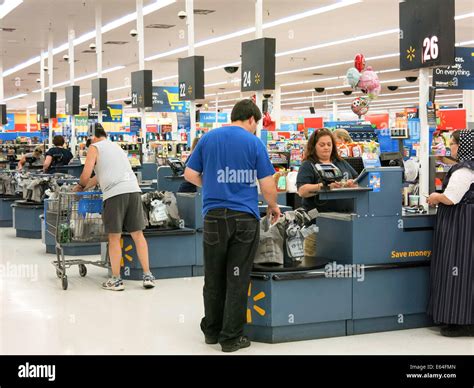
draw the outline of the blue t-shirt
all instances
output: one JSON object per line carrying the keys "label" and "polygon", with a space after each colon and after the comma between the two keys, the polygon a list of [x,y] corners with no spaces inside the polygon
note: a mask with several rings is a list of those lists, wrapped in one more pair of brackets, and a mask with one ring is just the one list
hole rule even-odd
{"label": "blue t-shirt", "polygon": [[203,185],[203,215],[214,208],[226,208],[252,214],[259,220],[257,180],[273,175],[275,171],[270,161],[266,148],[260,139],[243,128],[238,126],[229,126],[213,130],[208,133],[200,140],[190,158],[187,166],[193,170],[202,173]]}

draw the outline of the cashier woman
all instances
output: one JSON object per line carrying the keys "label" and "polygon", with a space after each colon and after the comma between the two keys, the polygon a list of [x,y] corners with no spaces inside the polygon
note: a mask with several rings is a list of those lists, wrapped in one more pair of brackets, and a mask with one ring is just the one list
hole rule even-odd
{"label": "cashier woman", "polygon": [[[320,177],[316,170],[315,164],[322,164],[331,163],[340,169],[343,175],[343,181],[331,183],[328,188],[335,189],[345,187],[355,187],[358,185],[353,181],[357,176],[356,171],[345,161],[338,155],[335,139],[331,131],[324,128],[316,131],[310,136],[305,153],[303,162],[298,172],[297,181],[298,194],[302,197],[302,205],[308,211],[315,208],[320,212],[332,211],[327,201],[320,201],[317,194],[324,188]],[[316,253],[316,234],[311,234],[305,241],[305,256],[315,257]]]}

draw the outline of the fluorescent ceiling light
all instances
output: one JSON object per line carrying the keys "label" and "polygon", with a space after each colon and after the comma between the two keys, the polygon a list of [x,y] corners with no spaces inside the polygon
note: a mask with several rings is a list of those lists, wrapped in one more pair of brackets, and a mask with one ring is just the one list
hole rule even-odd
{"label": "fluorescent ceiling light", "polygon": [[[217,93],[217,95],[223,95],[236,93],[240,93],[242,91],[238,90],[233,90],[231,91],[221,92]],[[205,97],[214,97],[216,94],[206,94]]]}
{"label": "fluorescent ceiling light", "polygon": [[470,12],[472,13],[463,14],[463,15],[456,16],[453,18],[457,21],[458,20],[466,19],[467,18],[474,17],[474,12]]}
{"label": "fluorescent ceiling light", "polygon": [[[412,102],[391,103],[379,104],[371,105],[371,111],[375,111],[377,109],[388,109],[392,108],[395,109],[399,109],[406,106],[417,106],[419,105],[418,101],[414,101]],[[460,99],[447,99],[445,100],[441,100],[436,102],[436,103],[445,104],[449,103],[450,104],[454,104],[462,102],[462,100]],[[328,106],[330,105],[325,105]]]}
{"label": "fluorescent ceiling light", "polygon": [[23,0],[4,0],[0,6],[0,20],[3,19],[3,18],[17,7],[23,3]]}
{"label": "fluorescent ceiling light", "polygon": [[400,29],[396,28],[375,33],[367,34],[355,37],[334,41],[316,45],[310,46],[303,48],[291,50],[283,52],[276,54],[276,57],[279,57],[299,53],[305,51],[310,51],[319,49],[343,44],[358,41],[396,33],[399,34],[399,30]]}
{"label": "fluorescent ceiling light", "polygon": [[419,85],[414,85],[412,86],[400,86],[399,89],[408,89],[415,88],[419,88]]}
{"label": "fluorescent ceiling light", "polygon": [[116,102],[125,100],[127,97],[123,97],[125,98],[121,98],[107,101],[111,103],[112,102]]}
{"label": "fluorescent ceiling light", "polygon": [[[281,87],[298,85],[303,84],[314,83],[333,80],[340,79],[344,79],[346,75],[342,75],[340,76],[333,77],[318,79],[314,79],[303,81],[294,82],[281,84]],[[384,70],[376,71],[376,73],[381,73],[396,72],[401,70],[397,68],[393,69],[388,69]],[[345,87],[351,87],[348,85],[342,85]],[[390,81],[384,81],[385,83],[388,82],[392,82]]]}
{"label": "fluorescent ceiling light", "polygon": [[174,75],[172,76],[168,76],[163,78],[152,80],[153,84],[154,83],[162,81],[170,80],[176,78],[178,78],[178,75]]}
{"label": "fluorescent ceiling light", "polygon": [[470,45],[474,44],[474,40],[470,40],[472,41],[467,41],[461,42],[456,44],[456,46],[461,46]]}
{"label": "fluorescent ceiling light", "polygon": [[[356,4],[361,2],[361,0],[344,0],[332,5],[318,8],[276,20],[272,22],[265,23],[261,26],[263,30],[269,28],[305,18],[340,8]],[[256,31],[256,27],[250,27],[245,29],[217,37],[204,40],[195,44],[196,48],[202,47],[219,42],[250,34]],[[146,61],[150,61],[187,51],[189,46],[186,46],[165,52],[153,55],[144,59]]]}
{"label": "fluorescent ceiling light", "polygon": [[[341,65],[351,64],[354,63],[354,59],[350,60],[339,62],[328,64],[315,66],[311,67],[303,68],[287,71],[279,72],[275,74],[277,75],[292,74],[294,73],[307,71],[320,69],[329,67],[333,67]],[[392,54],[387,54],[376,56],[366,58],[366,61],[372,61],[380,59],[384,59],[394,57],[399,57],[400,53],[394,53]]]}
{"label": "fluorescent ceiling light", "polygon": [[394,79],[390,80],[380,81],[381,84],[388,83],[393,83],[406,81],[406,79],[404,78],[397,78],[399,79]]}
{"label": "fluorescent ceiling light", "polygon": [[[99,74],[96,72],[94,73],[79,77],[74,80],[74,82],[79,82],[87,79],[95,77]],[[116,66],[105,70],[101,73],[105,74],[109,73],[126,68],[122,65],[119,66]],[[65,81],[60,83],[56,84],[53,85],[53,90],[62,86],[70,85],[70,81]],[[41,92],[41,89],[37,89],[32,91],[35,93]],[[49,90],[49,87],[46,87],[45,90]]]}
{"label": "fluorescent ceiling light", "polygon": [[313,79],[311,80],[294,82],[281,84],[281,87],[297,85],[310,83],[314,83],[328,81],[335,80],[343,78],[344,77],[338,76],[334,77],[333,77],[318,79]]}
{"label": "fluorescent ceiling light", "polygon": [[[390,105],[404,104],[404,102],[399,102],[402,101],[410,101],[415,100],[415,102],[418,102],[419,98],[417,97],[410,97],[408,98],[402,98],[390,99],[376,100],[371,102],[369,106],[378,106],[382,104],[386,104],[393,101],[394,102]],[[449,95],[444,95],[443,98],[440,98],[439,101],[446,101],[451,100],[445,97],[451,97],[462,96],[462,94],[451,94]],[[333,105],[329,104],[326,104],[323,106],[327,106],[329,107]],[[450,99],[453,100],[457,100],[460,98],[453,98],[455,99]],[[287,105],[291,105],[289,104],[284,104]]]}
{"label": "fluorescent ceiling light", "polygon": [[212,38],[199,42],[195,44],[195,48],[203,47],[212,44],[231,39],[245,35],[255,32],[255,27],[251,27],[246,29],[234,32],[223,36]]}
{"label": "fluorescent ceiling light", "polygon": [[[332,97],[341,96],[341,93],[335,93],[337,94],[326,95],[320,96],[322,95],[316,96],[314,98],[314,102],[321,102],[327,99],[332,101],[333,100],[335,101],[344,99],[346,100],[356,98],[354,97],[341,97],[340,99],[336,99],[330,98],[328,97]],[[380,94],[379,97],[392,96],[399,95],[412,94],[416,94],[419,92],[417,91],[414,91],[410,92],[388,93]],[[291,98],[283,100],[282,99],[282,103],[288,101],[303,100],[306,102],[312,102],[313,98],[309,96],[304,96],[306,97]],[[362,92],[358,91],[353,93],[353,95],[355,94],[359,94]]]}
{"label": "fluorescent ceiling light", "polygon": [[20,98],[27,96],[27,94],[23,94],[25,93],[17,95],[7,98],[4,98],[3,101],[5,102]]}
{"label": "fluorescent ceiling light", "polygon": [[345,61],[328,64],[309,67],[286,71],[278,72],[275,75],[277,76],[291,74],[295,73],[308,71],[332,67],[349,64],[355,62],[352,60],[348,60],[350,61]]}
{"label": "fluorescent ceiling light", "polygon": [[117,66],[103,70],[102,73],[103,74],[107,74],[115,71],[120,70],[125,68],[126,67],[122,65],[118,65],[120,66]]}
{"label": "fluorescent ceiling light", "polygon": [[226,81],[223,81],[214,83],[208,84],[203,85],[206,87],[209,87],[223,85],[229,83]]}
{"label": "fluorescent ceiling light", "polygon": [[401,70],[398,68],[391,68],[393,69],[389,69],[377,71],[374,73],[379,73],[379,74],[391,72],[397,72]]}
{"label": "fluorescent ceiling light", "polygon": [[154,55],[150,57],[145,58],[145,61],[151,61],[162,58],[172,55],[187,51],[188,50],[188,46],[184,47],[183,47],[172,50],[167,52]]}
{"label": "fluorescent ceiling light", "polygon": [[[103,26],[101,30],[103,34],[121,26],[130,21],[136,20],[136,12],[122,17]],[[155,2],[147,6],[143,7],[143,12],[144,16],[156,11],[176,2],[176,0],[156,0]],[[16,72],[26,68],[32,65],[40,62],[40,56],[37,56],[26,61],[14,67],[3,72],[3,77],[6,77]],[[93,39],[96,37],[96,31],[94,30],[79,37],[74,40],[74,46],[78,45]],[[64,43],[58,47],[53,49],[53,56],[69,49],[68,43]],[[6,2],[10,0],[5,0]]]}
{"label": "fluorescent ceiling light", "polygon": [[130,88],[132,87],[129,85],[126,86],[118,87],[109,89],[106,91],[111,92],[112,92],[125,89]]}
{"label": "fluorescent ceiling light", "polygon": [[[416,102],[420,99],[417,97],[405,97],[407,98],[379,99],[375,100],[370,103],[370,106],[377,106],[381,104],[387,104],[394,100],[394,102],[390,105],[394,105],[398,103],[405,104],[399,101],[408,101],[415,100]],[[444,95],[439,97],[437,101],[444,101],[447,97],[451,97],[462,96],[462,94],[450,94]],[[313,101],[300,101],[291,103],[283,103],[282,106],[298,105],[306,102],[309,104]],[[334,99],[334,101],[344,101],[351,100],[351,97],[345,97],[347,98]],[[332,107],[332,104],[326,104],[323,106]],[[383,96],[393,96],[393,94],[386,94]],[[324,101],[314,101],[316,103],[326,102]]]}
{"label": "fluorescent ceiling light", "polygon": [[363,2],[360,0],[348,0],[346,1],[340,1],[334,4],[307,11],[299,14],[293,15],[276,20],[272,22],[265,23],[262,28],[269,28],[288,23],[294,21],[324,13],[341,8]]}
{"label": "fluorescent ceiling light", "polygon": [[[220,100],[218,102],[219,104],[225,102],[233,101],[237,101],[241,99],[239,98],[234,98],[230,99],[226,99]],[[211,103],[215,103],[215,100],[212,100]]]}
{"label": "fluorescent ceiling light", "polygon": [[237,61],[239,62],[235,62],[222,65],[211,67],[203,70],[206,72],[215,70],[222,69],[226,67],[238,66],[241,65],[241,61]]}

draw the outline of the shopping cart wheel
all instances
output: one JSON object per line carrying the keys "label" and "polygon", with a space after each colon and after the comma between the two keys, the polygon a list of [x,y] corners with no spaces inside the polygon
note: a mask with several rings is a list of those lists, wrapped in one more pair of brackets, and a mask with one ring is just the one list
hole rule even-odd
{"label": "shopping cart wheel", "polygon": [[85,277],[87,274],[87,267],[83,264],[79,264],[79,273],[81,277]]}
{"label": "shopping cart wheel", "polygon": [[67,277],[65,274],[62,279],[62,286],[63,290],[67,290],[68,286],[68,282]]}

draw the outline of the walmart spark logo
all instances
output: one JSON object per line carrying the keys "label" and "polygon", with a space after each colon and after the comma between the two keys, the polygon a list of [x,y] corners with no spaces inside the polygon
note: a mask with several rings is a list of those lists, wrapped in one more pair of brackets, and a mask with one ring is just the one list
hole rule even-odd
{"label": "walmart spark logo", "polygon": [[413,61],[416,55],[415,56],[416,50],[416,49],[411,46],[410,47],[407,51],[407,59],[411,62]]}
{"label": "walmart spark logo", "polygon": [[256,73],[255,78],[255,83],[258,85],[261,81],[261,77],[259,73]]}
{"label": "walmart spark logo", "polygon": [[[247,323],[252,323],[252,309],[257,312],[260,316],[265,316],[266,312],[266,311],[257,305],[252,303],[253,304],[252,308],[249,308],[250,306],[251,301],[248,302],[247,315]],[[253,303],[254,302],[258,302],[260,300],[264,299],[266,296],[264,292],[262,292],[264,291],[260,292],[252,298]],[[251,296],[251,284],[249,286],[248,295],[249,299]]]}
{"label": "walmart spark logo", "polygon": [[125,259],[131,262],[133,261],[133,257],[126,253],[126,252],[130,252],[133,248],[134,247],[130,244],[124,248],[124,241],[125,240],[121,239],[120,243],[122,251],[121,263],[121,267],[124,267],[125,261]]}

